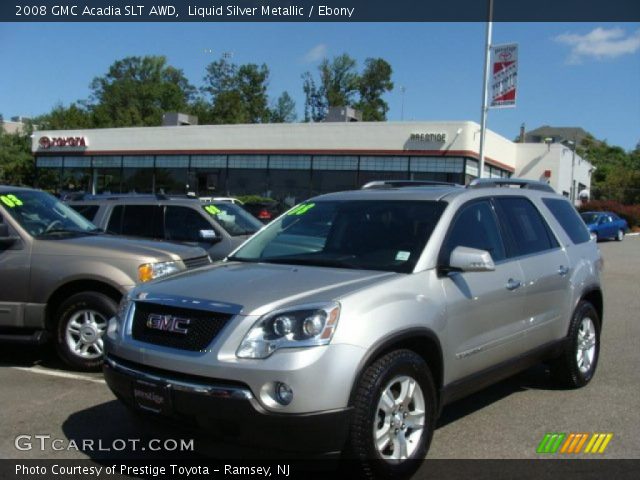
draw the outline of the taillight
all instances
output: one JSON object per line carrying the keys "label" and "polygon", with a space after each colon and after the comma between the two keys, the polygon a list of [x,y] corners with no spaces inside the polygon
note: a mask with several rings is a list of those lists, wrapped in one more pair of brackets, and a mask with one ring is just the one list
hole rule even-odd
{"label": "taillight", "polygon": [[258,214],[258,218],[261,220],[269,220],[272,218],[271,213],[266,209],[264,208],[260,210]]}

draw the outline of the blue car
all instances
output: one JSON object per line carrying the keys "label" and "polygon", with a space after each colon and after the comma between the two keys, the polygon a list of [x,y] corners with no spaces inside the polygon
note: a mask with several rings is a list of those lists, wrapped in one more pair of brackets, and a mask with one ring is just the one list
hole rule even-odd
{"label": "blue car", "polygon": [[580,214],[592,234],[595,234],[598,241],[612,238],[618,241],[622,241],[628,228],[627,222],[614,213],[603,211],[599,211],[595,212],[584,212]]}

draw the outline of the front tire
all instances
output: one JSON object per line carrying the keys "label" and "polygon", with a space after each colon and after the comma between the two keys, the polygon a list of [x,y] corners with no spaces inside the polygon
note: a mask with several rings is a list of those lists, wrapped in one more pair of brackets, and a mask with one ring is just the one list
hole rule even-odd
{"label": "front tire", "polygon": [[600,344],[600,331],[601,323],[598,313],[592,304],[586,301],[581,301],[575,311],[570,324],[566,347],[562,355],[552,362],[551,371],[558,384],[566,388],[579,388],[588,384],[594,376],[599,358]]}
{"label": "front tire", "polygon": [[621,228],[617,233],[616,237],[616,241],[623,241],[624,239],[625,234],[623,230]]}
{"label": "front tire", "polygon": [[436,416],[436,393],[431,373],[425,361],[413,351],[403,349],[386,354],[368,367],[357,384],[354,399],[354,413],[347,448],[348,453],[360,462],[367,475],[381,478],[410,475],[421,465],[417,460],[422,460],[426,456],[434,431]]}
{"label": "front tire", "polygon": [[103,359],[103,344],[102,337],[106,331],[108,321],[117,312],[117,305],[115,301],[102,293],[94,292],[83,292],[71,296],[59,306],[57,313],[56,348],[59,355],[68,365],[77,370],[90,371],[96,371],[101,368]]}

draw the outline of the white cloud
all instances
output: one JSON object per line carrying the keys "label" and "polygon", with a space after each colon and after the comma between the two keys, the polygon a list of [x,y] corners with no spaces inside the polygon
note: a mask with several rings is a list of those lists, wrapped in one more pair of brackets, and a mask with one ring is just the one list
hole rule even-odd
{"label": "white cloud", "polygon": [[327,46],[324,44],[318,44],[305,53],[302,59],[304,63],[313,63],[318,61],[326,57],[327,53]]}
{"label": "white cloud", "polygon": [[592,58],[598,60],[610,59],[637,52],[640,48],[640,30],[627,34],[622,28],[613,28],[609,29],[598,27],[583,35],[572,33],[565,33],[555,37],[556,41],[570,46],[571,50],[566,62],[570,64],[580,64],[584,58]]}

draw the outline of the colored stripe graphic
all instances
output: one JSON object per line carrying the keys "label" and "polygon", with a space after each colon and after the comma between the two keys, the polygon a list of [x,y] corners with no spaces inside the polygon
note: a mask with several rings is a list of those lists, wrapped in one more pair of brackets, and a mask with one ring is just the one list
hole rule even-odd
{"label": "colored stripe graphic", "polygon": [[539,445],[537,449],[537,453],[541,453],[550,454],[556,453],[562,442],[567,435],[563,433],[547,433],[542,440]]}
{"label": "colored stripe graphic", "polygon": [[564,454],[577,454],[581,453],[590,454],[600,454],[604,453],[613,437],[613,433],[577,433],[573,432],[568,434],[552,432],[545,434],[536,451],[539,454],[553,454],[557,453]]}
{"label": "colored stripe graphic", "polygon": [[585,453],[598,454],[602,454],[606,449],[609,443],[613,437],[613,433],[594,433],[585,450]]}

